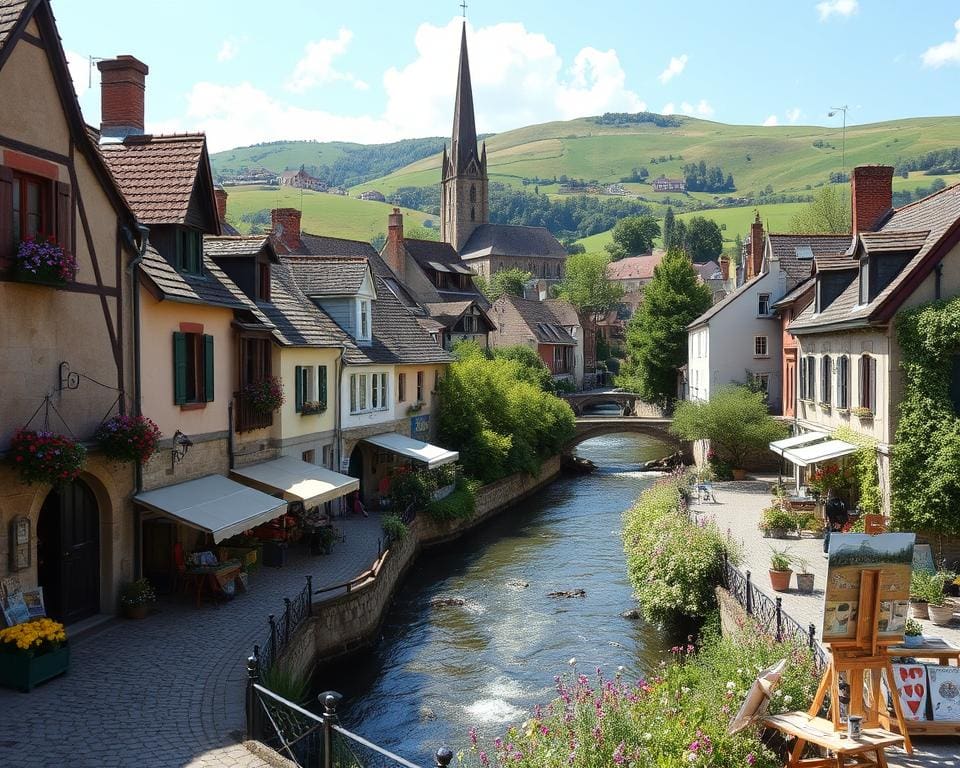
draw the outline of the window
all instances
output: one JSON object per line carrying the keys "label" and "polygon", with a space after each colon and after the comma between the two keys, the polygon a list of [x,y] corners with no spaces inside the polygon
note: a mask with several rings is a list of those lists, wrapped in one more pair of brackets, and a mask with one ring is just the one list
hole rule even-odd
{"label": "window", "polygon": [[240,339],[240,384],[241,388],[253,383],[261,381],[271,374],[271,344],[268,339],[254,338],[248,338]]}
{"label": "window", "polygon": [[370,402],[372,410],[383,410],[389,407],[387,400],[387,373],[374,373],[371,378],[372,385]]}
{"label": "window", "polygon": [[176,240],[175,268],[182,273],[196,275],[202,275],[202,256],[203,252],[201,231],[183,227],[177,230]]}
{"label": "window", "polygon": [[423,371],[417,371],[417,383],[416,387],[417,391],[416,395],[416,402],[424,402],[423,395],[424,373]]}
{"label": "window", "polygon": [[328,388],[327,365],[317,366],[318,382],[318,400],[322,408],[326,409],[328,402]]}
{"label": "window", "polygon": [[463,318],[463,324],[464,332],[470,334],[476,333],[477,329],[477,317],[472,315],[465,315]]}
{"label": "window", "polygon": [[385,410],[389,408],[387,379],[388,373],[376,373],[372,374],[350,374],[350,413],[360,413],[372,410]]}
{"label": "window", "polygon": [[858,304],[865,305],[869,303],[869,266],[867,258],[861,258],[859,268],[859,285]]}
{"label": "window", "polygon": [[257,265],[257,299],[264,301],[270,301],[271,294],[270,287],[270,266],[269,262],[259,262]]}
{"label": "window", "polygon": [[398,402],[405,402],[406,398],[406,373],[398,373],[398,384],[397,388],[398,392]]}
{"label": "window", "polygon": [[770,314],[770,293],[761,293],[758,297],[758,315],[762,316],[766,316]]}
{"label": "window", "polygon": [[302,461],[308,463],[313,464],[315,460],[315,450],[311,449],[306,451],[302,452]]}
{"label": "window", "polygon": [[12,222],[14,243],[19,243],[22,239],[52,234],[52,219],[49,202],[51,181],[42,178],[14,172],[12,179],[12,195],[13,211]]}
{"label": "window", "polygon": [[837,407],[841,409],[845,409],[849,408],[849,357],[845,355],[838,357],[837,366]]}
{"label": "window", "polygon": [[763,392],[765,395],[769,393],[769,373],[756,373],[752,375],[753,383],[755,391]]}
{"label": "window", "polygon": [[356,339],[368,342],[371,338],[371,304],[370,299],[357,299],[357,334]]}
{"label": "window", "polygon": [[821,359],[820,364],[821,368],[820,391],[820,399],[822,403],[830,405],[831,401],[832,385],[831,381],[832,373],[832,361],[830,355],[824,355]]}
{"label": "window", "polygon": [[754,340],[755,344],[754,357],[764,357],[768,356],[768,340],[767,336],[756,336]]}
{"label": "window", "polygon": [[813,355],[809,355],[804,358],[800,373],[801,379],[801,399],[810,400],[812,401],[816,399],[816,360]]}
{"label": "window", "polygon": [[477,198],[476,188],[475,185],[471,185],[470,189],[470,193],[469,195],[471,203],[475,203]]}
{"label": "window", "polygon": [[799,398],[802,400],[807,398],[807,380],[805,359],[801,359],[800,364],[798,367],[798,374],[799,383],[798,381]]}
{"label": "window", "polygon": [[564,373],[568,371],[567,362],[566,347],[554,346],[553,351],[553,373]]}
{"label": "window", "polygon": [[308,366],[295,366],[295,412],[299,413],[303,411],[304,402],[309,402],[314,400],[313,394],[312,367]]}
{"label": "window", "polygon": [[860,407],[874,411],[876,407],[876,361],[871,355],[861,355],[859,362],[859,390],[860,398],[859,403]]}
{"label": "window", "polygon": [[199,333],[175,332],[173,336],[174,344],[174,402],[178,405],[213,402],[214,398],[214,336]]}

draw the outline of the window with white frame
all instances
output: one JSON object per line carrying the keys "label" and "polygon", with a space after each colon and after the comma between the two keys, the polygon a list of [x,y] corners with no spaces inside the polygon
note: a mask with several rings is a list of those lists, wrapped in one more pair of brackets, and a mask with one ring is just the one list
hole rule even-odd
{"label": "window with white frame", "polygon": [[313,374],[313,370],[312,366],[295,366],[295,410],[298,414],[303,411],[304,404],[314,400]]}
{"label": "window with white frame", "polygon": [[758,315],[762,316],[766,316],[770,314],[770,293],[760,293],[758,296]]}
{"label": "window with white frame", "polygon": [[424,395],[423,391],[424,383],[424,372],[418,370],[416,380],[416,401],[421,403],[424,402]]}
{"label": "window with white frame", "polygon": [[389,409],[388,378],[388,373],[375,373],[371,374],[350,374],[350,412],[355,414],[372,411]]}
{"label": "window with white frame", "polygon": [[387,391],[387,373],[374,373],[371,378],[371,394],[370,401],[372,410],[384,410],[388,408]]}
{"label": "window with white frame", "polygon": [[754,357],[768,357],[768,336],[755,336],[754,341],[755,348],[754,349]]}
{"label": "window with white frame", "polygon": [[360,297],[357,301],[357,307],[356,338],[360,341],[370,341],[372,324],[371,315],[371,300]]}
{"label": "window with white frame", "polygon": [[820,363],[821,376],[820,383],[820,401],[827,405],[831,404],[832,382],[832,360],[830,355],[822,355]]}
{"label": "window with white frame", "polygon": [[859,365],[859,393],[860,397],[859,402],[860,407],[870,410],[872,412],[876,410],[876,359],[868,354],[860,356]]}

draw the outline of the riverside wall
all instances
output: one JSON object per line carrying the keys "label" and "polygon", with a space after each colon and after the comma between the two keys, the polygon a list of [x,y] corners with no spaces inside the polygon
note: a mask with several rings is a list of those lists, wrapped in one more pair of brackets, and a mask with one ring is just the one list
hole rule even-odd
{"label": "riverside wall", "polygon": [[298,676],[311,677],[318,666],[373,644],[379,635],[379,631],[397,589],[421,550],[455,539],[552,482],[560,473],[560,455],[543,462],[540,473],[533,477],[520,473],[484,486],[477,491],[475,514],[467,519],[436,521],[425,515],[419,515],[410,526],[406,538],[392,543],[362,580],[353,583],[349,592],[314,605],[312,617],[299,628],[276,662]]}

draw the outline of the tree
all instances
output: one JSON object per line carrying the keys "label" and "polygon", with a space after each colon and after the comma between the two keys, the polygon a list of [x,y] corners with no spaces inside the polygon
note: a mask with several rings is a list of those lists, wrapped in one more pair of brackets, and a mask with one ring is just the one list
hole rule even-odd
{"label": "tree", "polygon": [[507,270],[500,270],[491,277],[489,281],[480,276],[474,277],[474,282],[490,301],[494,301],[504,295],[524,296],[524,285],[534,277],[531,273],[515,267]]}
{"label": "tree", "polygon": [[687,223],[685,242],[685,249],[690,257],[695,262],[704,262],[717,259],[721,255],[723,248],[723,238],[721,230],[715,221],[701,217],[692,217]]}
{"label": "tree", "polygon": [[440,233],[438,229],[432,227],[428,228],[420,225],[413,225],[406,228],[404,235],[405,239],[410,239],[436,241],[440,241]]}
{"label": "tree", "polygon": [[575,254],[567,259],[565,275],[559,286],[558,296],[566,300],[576,308],[581,317],[590,316],[596,321],[618,306],[623,294],[623,288],[619,283],[611,281],[607,274],[607,267],[611,261],[609,256],[598,253]]}
{"label": "tree", "polygon": [[686,252],[686,239],[687,233],[686,222],[682,219],[677,218],[675,221],[670,247],[666,250],[678,250]]}
{"label": "tree", "polygon": [[710,288],[702,283],[690,260],[684,252],[674,248],[669,251],[654,270],[654,277],[644,288],[643,302],[627,325],[626,349],[627,358],[617,379],[617,385],[639,393],[646,401],[670,403],[676,398],[677,371],[687,360],[687,325],[710,307],[712,298]]}
{"label": "tree", "polygon": [[685,440],[709,440],[711,448],[719,458],[735,469],[742,469],[750,459],[767,451],[769,443],[784,438],[788,433],[787,427],[769,415],[764,392],[751,392],[749,388],[737,385],[720,387],[708,401],[685,401],[677,404],[670,430]]}
{"label": "tree", "polygon": [[662,230],[664,248],[668,250],[672,247],[675,230],[675,216],[672,207],[668,206],[664,218]]}
{"label": "tree", "polygon": [[613,239],[612,247],[608,248],[615,259],[644,253],[652,249],[654,239],[660,235],[660,226],[652,215],[640,215],[627,217],[619,220],[613,229],[612,235]]}
{"label": "tree", "polygon": [[791,222],[791,228],[793,232],[807,234],[827,234],[831,233],[840,234],[850,232],[851,226],[851,217],[846,192],[841,190],[834,186],[824,186],[815,193],[812,201],[799,210],[794,216]]}

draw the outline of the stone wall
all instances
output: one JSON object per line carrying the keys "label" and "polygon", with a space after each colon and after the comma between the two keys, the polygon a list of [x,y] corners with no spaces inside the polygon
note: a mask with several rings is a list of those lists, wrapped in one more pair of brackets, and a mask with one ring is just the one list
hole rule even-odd
{"label": "stone wall", "polygon": [[744,609],[728,590],[722,587],[716,587],[715,591],[720,615],[721,627],[721,635],[730,636],[737,634],[752,621]]}
{"label": "stone wall", "polygon": [[407,536],[401,541],[394,542],[367,574],[360,574],[347,593],[321,603],[314,603],[313,617],[294,634],[291,644],[281,656],[279,662],[298,675],[312,675],[318,665],[356,651],[374,642],[396,589],[421,550],[456,538],[499,513],[553,481],[560,472],[560,456],[555,456],[545,461],[537,477],[517,474],[485,486],[478,490],[475,515],[468,519],[438,522],[425,515],[418,516],[410,526]]}

